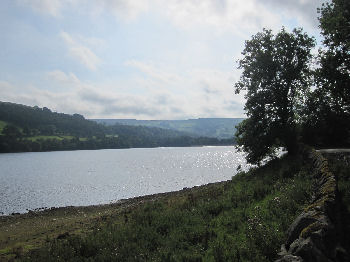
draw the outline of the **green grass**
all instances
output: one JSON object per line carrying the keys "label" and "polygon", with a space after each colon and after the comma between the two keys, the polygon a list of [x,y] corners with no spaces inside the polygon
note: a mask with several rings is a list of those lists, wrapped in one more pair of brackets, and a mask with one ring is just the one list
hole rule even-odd
{"label": "green grass", "polygon": [[118,138],[118,135],[114,134],[116,135],[106,135],[106,137],[111,138]]}
{"label": "green grass", "polygon": [[68,139],[73,139],[74,137],[75,136],[67,135],[60,135],[61,138]]}
{"label": "green grass", "polygon": [[75,136],[63,135],[40,135],[36,136],[28,137],[25,138],[32,141],[36,141],[42,139],[40,140],[55,139],[59,140],[68,139],[73,139],[74,137]]}
{"label": "green grass", "polygon": [[120,214],[111,219],[107,219],[105,223],[96,224],[93,228],[91,233],[69,236],[63,239],[52,239],[41,248],[21,257],[25,261],[178,261],[274,261],[281,244],[285,241],[287,228],[295,218],[308,203],[310,196],[312,179],[309,174],[308,167],[302,167],[300,158],[285,157],[280,160],[275,160],[263,167],[249,172],[236,175],[231,181],[196,188],[152,201],[146,201],[142,204],[128,207]]}

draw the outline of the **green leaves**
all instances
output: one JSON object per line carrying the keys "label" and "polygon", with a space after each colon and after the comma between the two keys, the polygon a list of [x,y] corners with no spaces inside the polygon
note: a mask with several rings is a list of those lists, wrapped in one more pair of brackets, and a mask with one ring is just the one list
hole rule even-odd
{"label": "green leaves", "polygon": [[324,38],[323,42],[324,46],[319,52],[318,57],[318,64],[315,71],[315,91],[310,95],[305,112],[304,139],[305,141],[317,146],[346,146],[350,144],[349,138],[350,132],[350,39],[350,2],[347,0],[334,0],[325,4],[318,10],[320,15],[319,19],[321,32]]}
{"label": "green leaves", "polygon": [[245,108],[248,119],[239,125],[236,135],[238,144],[248,153],[248,161],[251,163],[258,163],[265,157],[273,153],[275,148],[281,146],[285,146],[289,152],[294,151],[294,146],[297,137],[296,130],[300,117],[298,117],[300,108],[304,103],[305,99],[305,95],[310,85],[311,77],[310,70],[311,50],[315,45],[315,41],[300,29],[295,29],[290,33],[283,28],[275,35],[269,30],[265,29],[253,36],[251,40],[247,41],[243,52],[244,58],[240,60],[238,68],[243,70],[240,80],[235,85],[235,92],[247,91],[245,97],[247,100]]}

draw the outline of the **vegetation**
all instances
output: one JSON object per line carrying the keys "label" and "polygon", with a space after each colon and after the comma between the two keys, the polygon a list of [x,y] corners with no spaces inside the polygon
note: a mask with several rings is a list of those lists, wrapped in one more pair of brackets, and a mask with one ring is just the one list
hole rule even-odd
{"label": "vegetation", "polygon": [[87,120],[82,116],[77,114],[71,115],[53,112],[47,108],[32,107],[11,103],[0,102],[0,119],[1,123],[0,148],[0,152],[42,151],[113,148],[148,147],[171,146],[217,145],[224,144],[234,144],[233,139],[225,139],[219,140],[215,138],[199,137],[194,137],[184,133],[172,130],[139,126],[130,126],[118,124],[107,126],[91,121]]}
{"label": "vegetation", "polygon": [[0,132],[2,132],[3,128],[8,124],[4,121],[1,121],[0,119]]}
{"label": "vegetation", "polygon": [[[44,235],[33,231],[31,235],[41,235],[43,240],[35,245],[43,247],[31,251],[20,249],[20,246],[10,247],[2,246],[2,252],[7,252],[6,257],[15,256],[22,261],[273,261],[281,244],[285,240],[287,229],[292,221],[308,203],[312,178],[307,166],[303,166],[300,157],[285,156],[284,158],[271,161],[264,167],[245,173],[238,174],[229,181],[186,190],[157,197],[150,197],[139,202],[139,205],[131,204],[122,209],[112,208],[104,211],[100,210],[102,216],[91,221],[92,232],[77,230],[77,223],[69,229],[56,228],[56,219],[52,226],[56,232],[60,232],[59,237],[48,229]],[[20,229],[25,222],[21,221],[16,232],[16,236],[22,236]],[[51,240],[45,241],[45,234],[50,236]],[[69,218],[73,221],[79,222],[79,218]],[[81,219],[85,219],[81,212]],[[63,230],[69,231],[66,235]],[[27,235],[27,239],[33,239]],[[51,221],[52,217],[46,218]]]}
{"label": "vegetation", "polygon": [[121,124],[137,126],[142,126],[155,127],[173,130],[183,132],[189,136],[200,137],[211,137],[221,139],[228,139],[232,138],[236,130],[235,126],[241,122],[244,118],[198,118],[200,119],[176,120],[147,120],[125,119],[94,119],[94,121],[108,125],[112,125],[117,123]]}
{"label": "vegetation", "polygon": [[349,225],[350,217],[350,175],[349,177],[350,171],[350,153],[341,154],[325,154],[328,160],[329,166],[331,172],[336,175],[339,200],[340,214],[337,214],[339,218],[337,218],[342,220],[340,222],[343,227],[341,228],[342,234],[344,238],[343,245],[346,251],[350,251],[350,223]]}
{"label": "vegetation", "polygon": [[303,103],[303,98],[307,92],[308,85],[310,81],[310,67],[311,49],[315,44],[313,39],[309,37],[299,29],[294,29],[292,33],[288,33],[283,27],[282,30],[275,35],[273,35],[271,30],[266,30],[253,36],[251,40],[247,41],[243,52],[244,58],[239,61],[239,69],[243,70],[240,81],[235,84],[237,94],[243,90],[247,91],[245,108],[248,118],[241,123],[236,134],[238,144],[243,146],[244,151],[248,153],[247,160],[252,163],[258,163],[267,155],[273,154],[275,149],[282,146],[286,147],[289,153],[296,153],[297,131],[297,126],[299,118],[299,110]]}
{"label": "vegetation", "polygon": [[350,5],[349,1],[343,0],[334,0],[323,5],[319,10],[320,14],[319,18],[321,33],[324,38],[323,47],[320,51],[317,59],[318,63],[315,72],[315,82],[316,90],[310,95],[305,112],[305,122],[303,136],[305,141],[317,146],[324,147],[334,146],[339,147],[345,147],[350,145],[349,135],[350,125],[350,57],[350,40],[349,36],[350,32]]}
{"label": "vegetation", "polygon": [[243,54],[244,58],[239,61],[239,68],[243,70],[240,81],[235,84],[236,92],[247,91],[245,108],[248,118],[239,125],[236,135],[238,144],[248,153],[248,161],[252,163],[258,163],[265,157],[273,153],[277,147],[283,146],[291,153],[296,152],[296,146],[300,140],[309,145],[321,147],[345,147],[350,145],[350,56],[349,52],[350,44],[349,34],[350,12],[350,2],[343,0],[334,0],[323,5],[319,10],[320,15],[319,19],[322,36],[324,37],[323,46],[317,57],[312,57],[311,50],[315,44],[313,39],[309,37],[299,29],[294,29],[292,33],[286,32],[284,28],[274,36],[269,29],[254,35],[251,40],[247,41]]}
{"label": "vegetation", "polygon": [[[16,245],[8,240],[15,235],[7,234],[8,238],[2,237],[0,256],[25,261],[274,261],[281,244],[285,241],[288,227],[311,199],[312,174],[307,163],[303,163],[301,157],[295,154],[297,142],[301,140],[312,145],[347,145],[349,141],[350,100],[349,85],[350,60],[349,55],[349,22],[350,4],[344,0],[334,0],[320,8],[320,25],[324,38],[324,47],[317,56],[318,66],[311,70],[311,48],[315,45],[314,40],[297,28],[290,33],[283,28],[274,36],[269,29],[257,34],[247,42],[239,65],[243,72],[240,80],[236,85],[236,92],[247,90],[246,110],[248,118],[238,126],[237,141],[248,154],[248,162],[259,163],[264,157],[271,154],[277,146],[285,146],[289,153],[280,159],[271,160],[264,166],[237,175],[230,181],[181,191],[176,193],[148,199],[142,198],[137,204],[133,203],[120,209],[104,211],[103,215],[97,217],[95,212],[90,213],[94,219],[88,221],[91,230],[80,230],[79,226],[63,228],[68,231],[56,235],[58,229],[51,229],[45,241],[36,242],[34,249],[29,248],[31,244]],[[167,145],[186,145],[200,143],[194,138],[168,135],[167,131],[143,127],[137,128],[125,125],[104,126],[86,120],[80,115],[61,116],[46,109],[30,108],[37,111],[35,118],[46,117],[44,126],[36,120],[32,123],[29,115],[16,121],[5,114],[1,120],[7,123],[2,129],[1,145],[11,144],[11,150],[18,144],[38,143],[40,150],[47,149],[45,140],[56,144],[54,148],[62,148],[70,143],[76,148],[83,147],[90,148]],[[337,176],[339,190],[345,206],[344,213],[350,210],[350,198],[349,165],[338,159],[330,159],[330,168]],[[65,127],[65,121],[73,121],[78,127],[69,131]],[[21,230],[17,229],[17,236],[31,241]],[[49,139],[37,136],[55,136],[63,139]],[[84,220],[75,217],[71,220],[78,223]],[[11,224],[4,222],[11,232]],[[349,233],[349,224],[344,230]],[[348,164],[350,158],[344,158]]]}
{"label": "vegetation", "polygon": [[323,44],[325,45],[325,49],[320,52],[320,68],[318,78],[320,86],[320,90],[324,93],[327,103],[329,104],[330,110],[346,115],[350,115],[350,91],[349,89],[350,77],[349,73],[350,69],[350,55],[349,51],[350,47],[350,29],[349,25],[350,21],[350,5],[349,1],[343,0],[334,0],[323,5],[321,9],[319,10],[321,15],[319,17],[321,32],[324,38]]}

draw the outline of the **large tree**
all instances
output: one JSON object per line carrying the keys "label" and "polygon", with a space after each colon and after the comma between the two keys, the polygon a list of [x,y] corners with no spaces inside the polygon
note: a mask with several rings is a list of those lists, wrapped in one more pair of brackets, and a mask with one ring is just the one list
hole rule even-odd
{"label": "large tree", "polygon": [[324,37],[323,43],[325,48],[321,53],[321,79],[322,89],[328,92],[331,104],[334,110],[339,110],[346,113],[350,113],[350,0],[333,0],[332,2],[324,4],[319,10],[320,14],[319,18],[321,33]]}
{"label": "large tree", "polygon": [[245,42],[245,48],[242,53],[243,57],[239,62],[238,68],[242,70],[241,78],[235,85],[236,94],[244,90],[246,99],[245,110],[248,118],[239,125],[236,133],[237,143],[248,153],[247,158],[248,162],[253,163],[259,163],[266,156],[273,153],[277,147],[284,146],[291,153],[296,152],[296,143],[298,134],[297,130],[300,117],[300,111],[304,103],[305,96],[309,89],[311,76],[310,71],[311,50],[315,45],[315,41],[300,29],[295,29],[289,33],[283,27],[275,36],[271,30],[265,29],[253,36],[251,40]]}
{"label": "large tree", "polygon": [[308,102],[308,116],[304,131],[305,140],[320,146],[342,146],[347,143],[350,143],[349,139],[350,121],[350,0],[334,0],[323,5],[319,10],[320,15],[319,18],[321,33],[324,37],[323,46],[319,53],[319,65],[316,71],[316,88]]}

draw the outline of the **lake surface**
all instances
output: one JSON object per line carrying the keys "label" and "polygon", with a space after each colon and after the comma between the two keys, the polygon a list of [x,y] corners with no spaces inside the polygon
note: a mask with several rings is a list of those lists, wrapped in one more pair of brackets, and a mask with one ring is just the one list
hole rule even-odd
{"label": "lake surface", "polygon": [[236,168],[241,164],[243,171],[248,169],[243,153],[238,153],[234,147],[222,146],[216,147],[155,148],[66,151],[54,152],[22,153],[0,154],[0,214],[9,214],[13,212],[25,212],[36,208],[104,204],[131,197],[178,190],[183,188],[231,179],[237,173]]}

